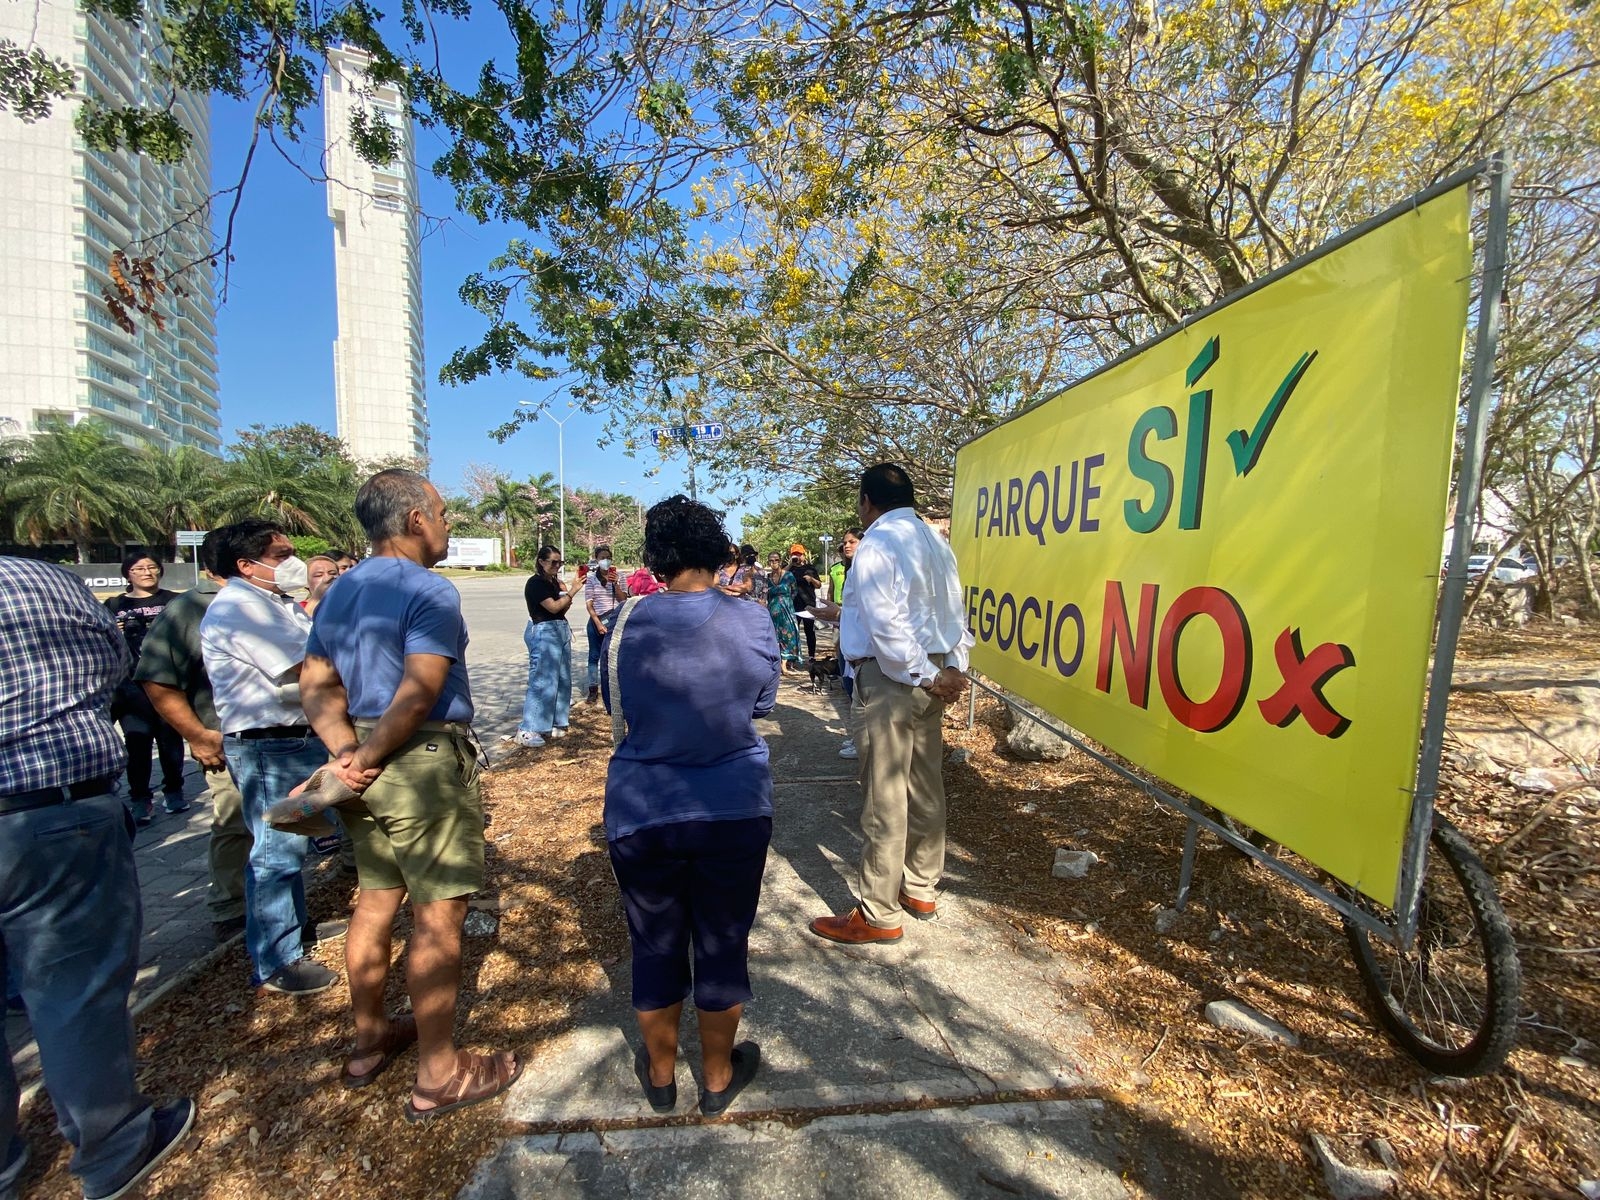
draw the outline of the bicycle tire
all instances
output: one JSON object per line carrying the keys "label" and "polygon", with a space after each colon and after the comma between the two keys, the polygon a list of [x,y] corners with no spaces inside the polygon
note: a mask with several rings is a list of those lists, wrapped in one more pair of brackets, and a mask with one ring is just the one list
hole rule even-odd
{"label": "bicycle tire", "polygon": [[[1512,931],[1487,870],[1464,836],[1445,819],[1436,815],[1419,906],[1418,930],[1410,951],[1403,952],[1347,918],[1343,921],[1369,1001],[1382,1028],[1412,1057],[1434,1073],[1461,1077],[1486,1074],[1501,1066],[1515,1042],[1522,978]],[[1388,920],[1393,915],[1369,905]]]}

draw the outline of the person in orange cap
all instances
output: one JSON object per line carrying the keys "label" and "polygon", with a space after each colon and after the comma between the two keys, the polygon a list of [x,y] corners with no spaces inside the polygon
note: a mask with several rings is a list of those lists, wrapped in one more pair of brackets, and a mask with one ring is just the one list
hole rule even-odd
{"label": "person in orange cap", "polygon": [[807,559],[807,549],[803,544],[796,542],[789,549],[790,560],[789,573],[794,579],[794,601],[797,619],[803,631],[806,642],[808,659],[816,659],[816,637],[815,620],[809,613],[815,606],[817,589],[822,585],[821,577],[815,565]]}

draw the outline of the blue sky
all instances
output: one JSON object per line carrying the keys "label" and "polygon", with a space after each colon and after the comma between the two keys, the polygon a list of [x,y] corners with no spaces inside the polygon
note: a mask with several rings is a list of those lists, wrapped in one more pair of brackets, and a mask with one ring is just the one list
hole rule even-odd
{"label": "blue sky", "polygon": [[[332,226],[327,216],[325,187],[309,179],[264,141],[254,161],[237,222],[227,295],[218,312],[221,399],[225,438],[254,423],[273,425],[304,421],[334,432],[332,345],[336,332]],[[480,225],[455,213],[452,193],[425,169],[439,151],[435,134],[417,130],[420,198],[426,213],[446,221],[422,242],[423,303],[433,479],[446,492],[458,491],[468,463],[490,464],[517,478],[558,470],[557,429],[546,421],[525,427],[502,445],[486,433],[509,418],[520,400],[538,400],[560,388],[510,376],[486,378],[462,387],[439,384],[437,371],[455,349],[478,340],[484,321],[458,300],[461,281],[505,248],[506,230]],[[566,485],[627,492],[647,502],[688,488],[681,455],[664,463],[597,447],[605,417],[579,413],[564,425]],[[218,98],[212,109],[213,188],[229,186],[237,179],[253,110]],[[304,140],[287,148],[315,171],[323,142],[321,113],[307,113]],[[742,509],[729,513],[729,526],[737,533]],[[658,466],[659,474],[647,479],[645,470]]]}

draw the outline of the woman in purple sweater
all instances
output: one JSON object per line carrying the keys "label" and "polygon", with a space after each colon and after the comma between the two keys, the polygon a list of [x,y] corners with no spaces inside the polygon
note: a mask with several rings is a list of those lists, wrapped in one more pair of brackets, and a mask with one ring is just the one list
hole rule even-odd
{"label": "woman in purple sweater", "polygon": [[633,1001],[644,1043],[635,1066],[653,1110],[668,1113],[676,1104],[675,1066],[683,1001],[693,995],[702,1042],[701,1112],[720,1115],[756,1073],[760,1050],[752,1041],[734,1045],[743,1003],[751,997],[747,953],[771,829],[771,783],[768,748],[752,723],[775,706],[780,660],[771,622],[764,610],[718,591],[714,582],[729,542],[717,516],[705,506],[676,495],[651,507],[646,518],[644,560],[668,589],[635,603],[618,631],[607,637],[602,678],[608,710],[620,702],[627,732],[609,763],[604,814],[610,856],[626,908],[633,958]]}

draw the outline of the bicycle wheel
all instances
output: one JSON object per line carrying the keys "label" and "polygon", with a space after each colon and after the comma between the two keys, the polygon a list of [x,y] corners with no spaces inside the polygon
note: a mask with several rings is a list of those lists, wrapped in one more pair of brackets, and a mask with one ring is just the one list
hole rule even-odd
{"label": "bicycle wheel", "polygon": [[[1345,919],[1345,928],[1371,1004],[1381,1025],[1416,1060],[1436,1073],[1458,1076],[1480,1075],[1495,1070],[1504,1060],[1514,1043],[1520,996],[1520,969],[1511,930],[1487,870],[1464,837],[1442,817],[1436,817],[1421,891],[1417,935],[1407,952]],[[1370,905],[1375,914],[1392,921],[1392,914]]]}

